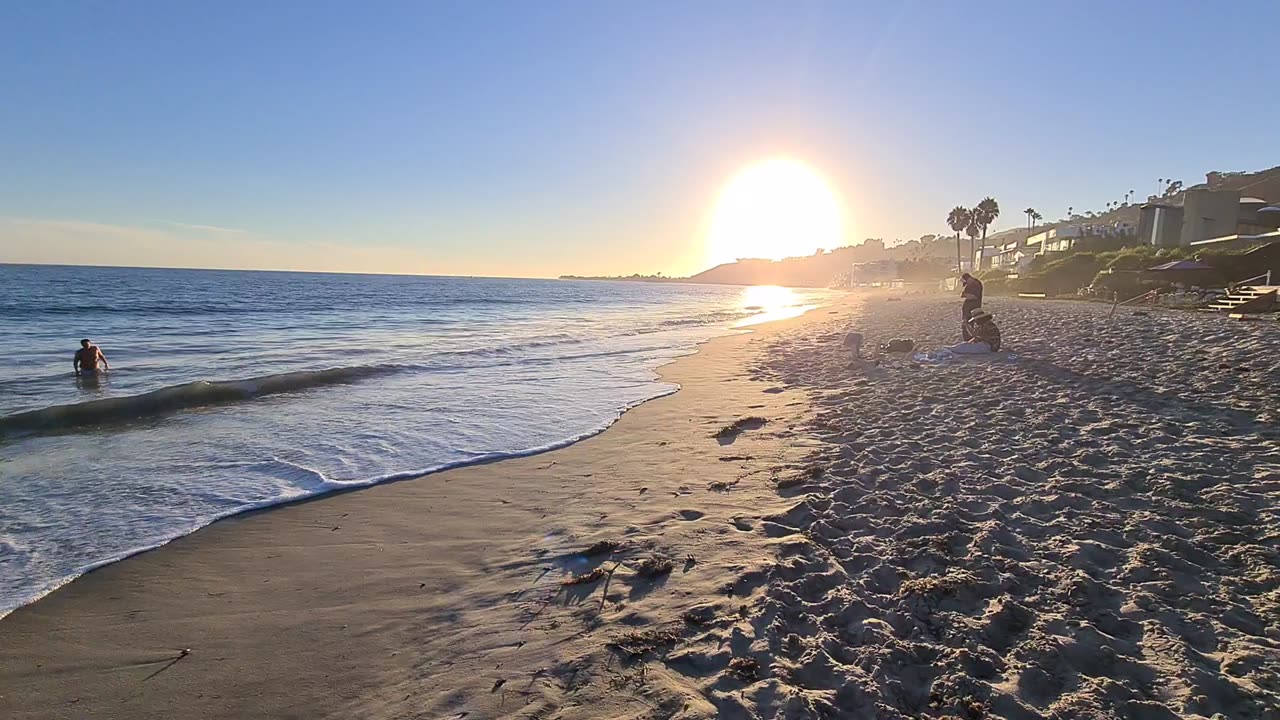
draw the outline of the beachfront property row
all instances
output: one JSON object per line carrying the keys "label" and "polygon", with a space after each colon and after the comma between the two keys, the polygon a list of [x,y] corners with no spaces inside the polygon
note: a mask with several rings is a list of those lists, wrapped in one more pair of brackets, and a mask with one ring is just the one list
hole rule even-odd
{"label": "beachfront property row", "polygon": [[998,268],[1013,273],[1025,272],[1034,257],[1069,251],[1083,240],[1095,238],[1132,238],[1139,242],[1160,247],[1211,247],[1215,249],[1242,249],[1255,245],[1280,241],[1280,197],[1272,197],[1270,202],[1262,197],[1243,196],[1239,190],[1190,189],[1185,191],[1182,205],[1155,201],[1140,206],[1137,223],[1118,221],[1107,223],[1076,223],[1057,226],[1026,237],[1015,237],[1000,245],[979,249],[971,262],[978,268]]}

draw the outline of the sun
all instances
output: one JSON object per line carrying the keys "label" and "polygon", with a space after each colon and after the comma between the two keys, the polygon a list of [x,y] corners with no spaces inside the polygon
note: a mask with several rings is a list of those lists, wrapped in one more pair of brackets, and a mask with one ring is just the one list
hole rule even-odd
{"label": "sun", "polygon": [[792,158],[780,157],[763,161],[743,169],[730,180],[720,194],[710,226],[707,241],[708,260],[713,264],[731,262],[737,259],[760,258],[775,260],[793,256],[810,255],[819,249],[830,249],[842,244],[843,234],[840,204],[824,178],[809,166]]}

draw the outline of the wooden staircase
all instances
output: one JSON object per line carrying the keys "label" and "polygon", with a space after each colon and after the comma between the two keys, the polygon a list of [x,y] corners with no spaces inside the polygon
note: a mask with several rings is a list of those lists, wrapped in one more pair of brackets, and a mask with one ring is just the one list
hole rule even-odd
{"label": "wooden staircase", "polygon": [[1231,294],[1209,305],[1211,309],[1228,311],[1233,315],[1240,314],[1273,312],[1280,308],[1277,299],[1280,294],[1280,286],[1268,285],[1250,285],[1236,288]]}

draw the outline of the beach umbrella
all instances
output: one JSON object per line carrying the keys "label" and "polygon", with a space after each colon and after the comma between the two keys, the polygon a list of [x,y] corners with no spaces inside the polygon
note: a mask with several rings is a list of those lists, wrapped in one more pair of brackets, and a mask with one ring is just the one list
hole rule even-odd
{"label": "beach umbrella", "polygon": [[1214,276],[1215,268],[1200,262],[1192,260],[1177,260],[1148,268],[1147,272],[1159,277],[1165,282],[1194,284],[1207,281]]}

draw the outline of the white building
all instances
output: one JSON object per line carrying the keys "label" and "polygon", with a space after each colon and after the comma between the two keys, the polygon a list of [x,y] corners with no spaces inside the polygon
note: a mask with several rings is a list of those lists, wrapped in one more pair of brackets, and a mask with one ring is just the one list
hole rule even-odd
{"label": "white building", "polygon": [[994,260],[1000,253],[1000,247],[996,246],[990,246],[976,249],[973,257],[972,266],[978,270],[986,269],[994,266]]}
{"label": "white building", "polygon": [[1121,237],[1135,234],[1136,228],[1132,222],[1114,222],[1105,224],[1074,224],[1051,228],[1031,236],[1027,240],[1027,246],[1035,251],[1037,255],[1055,252],[1064,252],[1071,249],[1077,240],[1086,237]]}
{"label": "white building", "polygon": [[1013,273],[1021,273],[1027,270],[1036,252],[1036,248],[1027,246],[1026,241],[1022,239],[1006,243],[998,248],[998,252],[992,259],[991,267]]}
{"label": "white building", "polygon": [[897,262],[892,260],[880,260],[870,262],[852,263],[850,271],[850,286],[869,285],[879,285],[891,280],[898,279],[898,269]]}
{"label": "white building", "polygon": [[1067,225],[1051,228],[1031,236],[1027,240],[1028,248],[1033,250],[1038,255],[1042,255],[1048,252],[1062,252],[1070,249],[1075,240],[1081,237],[1083,233],[1083,227],[1079,225]]}

